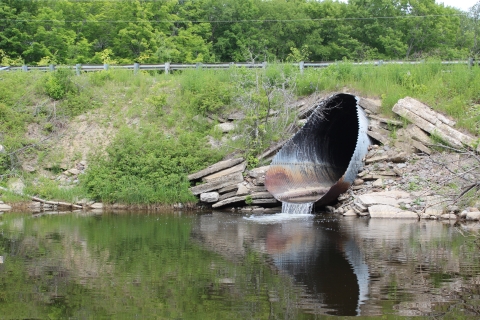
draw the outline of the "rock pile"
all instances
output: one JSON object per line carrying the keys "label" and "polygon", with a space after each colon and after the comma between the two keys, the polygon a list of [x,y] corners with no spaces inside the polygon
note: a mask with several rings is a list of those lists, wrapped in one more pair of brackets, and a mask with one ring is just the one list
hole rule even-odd
{"label": "rock pile", "polygon": [[[371,138],[372,142],[363,167],[353,185],[347,192],[341,195],[335,205],[326,207],[327,211],[345,215],[366,216],[373,218],[446,219],[459,219],[480,220],[479,203],[462,211],[452,198],[445,194],[445,185],[466,178],[460,175],[452,176],[452,172],[457,172],[461,169],[475,178],[480,177],[479,164],[457,154],[433,152],[431,148],[433,144],[430,134],[435,134],[455,148],[472,148],[476,139],[453,128],[454,122],[415,99],[408,97],[397,102],[392,111],[413,123],[406,125],[401,121],[385,118],[379,115],[380,103],[372,99],[360,98],[358,103],[365,111],[369,119],[369,128],[367,133]],[[201,171],[190,175],[189,179],[193,182],[205,182],[191,188],[192,193],[199,196],[200,201],[215,208],[222,208],[228,206],[246,206],[246,210],[264,211],[268,207],[277,206],[281,204],[264,188],[264,175],[269,166],[246,171],[246,164],[243,157],[220,162]],[[320,98],[316,97],[297,102],[295,106],[301,119],[305,119],[312,113]],[[284,142],[280,142],[264,152],[259,158],[270,158],[281,148]]]}
{"label": "rock pile", "polygon": [[238,206],[246,206],[245,210],[264,211],[266,208],[279,205],[279,203],[266,189],[264,185],[265,179],[265,173],[268,167],[262,167],[251,170],[246,170],[246,162],[242,157],[233,159],[221,161],[205,169],[187,176],[191,182],[205,182],[189,189],[193,194],[199,196],[201,202],[210,204],[213,208],[218,208],[235,205]]}
{"label": "rock pile", "polygon": [[[340,196],[336,205],[327,208],[330,212],[355,216],[369,216],[373,218],[452,219],[464,218],[471,220],[480,220],[477,207],[470,207],[461,212],[455,202],[455,197],[450,196],[447,184],[455,184],[457,188],[465,185],[465,181],[476,181],[480,176],[479,164],[467,154],[433,153],[430,146],[434,143],[428,133],[435,133],[451,145],[464,150],[472,149],[474,138],[451,127],[456,123],[440,114],[435,112],[425,105],[414,99],[408,97],[400,100],[394,107],[393,111],[413,122],[405,127],[402,122],[382,118],[376,115],[374,105],[366,99],[360,100],[370,119],[368,135],[373,139],[365,160],[365,166],[359,173],[353,185],[348,192]],[[473,150],[469,155],[474,155]]]}

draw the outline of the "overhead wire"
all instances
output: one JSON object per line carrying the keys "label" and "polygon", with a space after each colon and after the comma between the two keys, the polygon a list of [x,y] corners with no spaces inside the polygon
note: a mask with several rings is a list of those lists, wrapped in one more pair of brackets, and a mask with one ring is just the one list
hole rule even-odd
{"label": "overhead wire", "polygon": [[12,19],[0,18],[0,21],[15,22],[55,22],[59,21],[73,23],[148,23],[251,23],[258,22],[256,23],[273,22],[297,22],[320,21],[338,21],[361,20],[390,19],[410,19],[427,18],[450,17],[456,17],[467,15],[463,13],[461,14],[437,15],[415,15],[393,16],[360,17],[325,18],[314,18],[292,19],[252,19],[230,20],[152,20],[91,20],[87,19],[77,20],[64,20],[42,19]]}

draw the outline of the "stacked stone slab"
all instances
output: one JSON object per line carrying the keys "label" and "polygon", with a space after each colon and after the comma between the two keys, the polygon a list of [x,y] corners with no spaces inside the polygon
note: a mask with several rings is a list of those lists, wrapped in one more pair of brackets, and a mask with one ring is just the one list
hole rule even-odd
{"label": "stacked stone slab", "polygon": [[192,174],[188,176],[189,180],[193,182],[204,182],[200,184],[190,188],[193,194],[199,196],[201,202],[211,205],[212,208],[220,208],[228,206],[247,207],[255,206],[257,208],[276,206],[280,203],[266,190],[264,183],[264,176],[269,167],[262,167],[251,170],[246,170],[246,161],[242,158],[236,158],[218,162],[201,171]]}

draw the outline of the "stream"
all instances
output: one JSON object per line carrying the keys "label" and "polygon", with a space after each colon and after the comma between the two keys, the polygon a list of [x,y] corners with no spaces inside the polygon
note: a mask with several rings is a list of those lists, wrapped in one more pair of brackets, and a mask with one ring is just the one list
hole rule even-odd
{"label": "stream", "polygon": [[228,212],[211,212],[197,213],[177,212],[157,213],[137,212],[96,214],[79,212],[66,214],[7,213],[0,216],[0,319],[47,318],[114,318],[225,319],[232,317],[243,319],[317,319],[326,315],[349,316],[424,316],[445,317],[480,316],[480,257],[478,235],[479,224],[470,223],[455,224],[451,222],[380,219],[303,214],[245,215]]}

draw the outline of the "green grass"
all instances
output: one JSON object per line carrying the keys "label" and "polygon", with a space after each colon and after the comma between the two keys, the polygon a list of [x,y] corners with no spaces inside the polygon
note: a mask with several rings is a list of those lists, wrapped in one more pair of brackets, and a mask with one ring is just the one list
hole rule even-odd
{"label": "green grass", "polygon": [[[306,69],[302,75],[291,65],[271,64],[265,69],[232,68],[227,70],[194,69],[170,74],[143,72],[136,75],[126,70],[113,70],[82,74],[78,77],[66,71],[53,74],[36,72],[20,73],[1,73],[0,78],[0,142],[9,152],[28,146],[33,142],[25,137],[30,124],[38,125],[45,134],[57,135],[75,116],[90,113],[89,120],[112,130],[112,143],[105,153],[99,148],[97,156],[89,159],[90,168],[78,187],[67,189],[58,186],[57,182],[38,179],[36,184],[28,184],[29,192],[51,199],[70,201],[84,195],[107,202],[144,203],[170,203],[195,200],[188,190],[186,175],[218,160],[227,153],[240,150],[246,158],[254,159],[262,150],[285,136],[285,130],[295,119],[295,112],[286,108],[292,96],[305,96],[318,91],[341,91],[345,86],[361,96],[382,98],[382,113],[393,117],[391,109],[400,98],[411,96],[454,118],[459,127],[480,135],[480,68],[463,65],[445,65],[433,60],[414,65],[386,64],[380,66],[368,65],[356,66],[346,60],[322,69]],[[0,175],[20,171],[22,159],[38,156],[38,166],[53,162],[58,164],[63,161],[56,155],[64,154],[46,143],[27,148],[13,158],[5,155],[0,156]],[[235,132],[224,135],[214,130],[216,116],[225,117],[235,110],[242,110],[246,117],[239,122]],[[216,139],[237,137],[213,152],[207,144],[207,135]],[[280,117],[267,116],[272,111],[278,113]]]}
{"label": "green grass", "polygon": [[302,95],[309,94],[318,89],[332,91],[339,90],[345,86],[367,96],[376,96],[382,98],[382,112],[387,115],[392,115],[392,107],[399,99],[410,96],[420,100],[438,111],[443,112],[457,120],[459,127],[466,129],[475,134],[480,134],[480,109],[478,105],[480,101],[480,68],[476,67],[471,68],[466,65],[442,65],[440,61],[427,61],[427,62],[414,65],[404,64],[394,64],[378,66],[371,65],[357,66],[347,62],[343,62],[323,69],[307,69],[303,76],[299,76],[297,82],[297,94]]}

